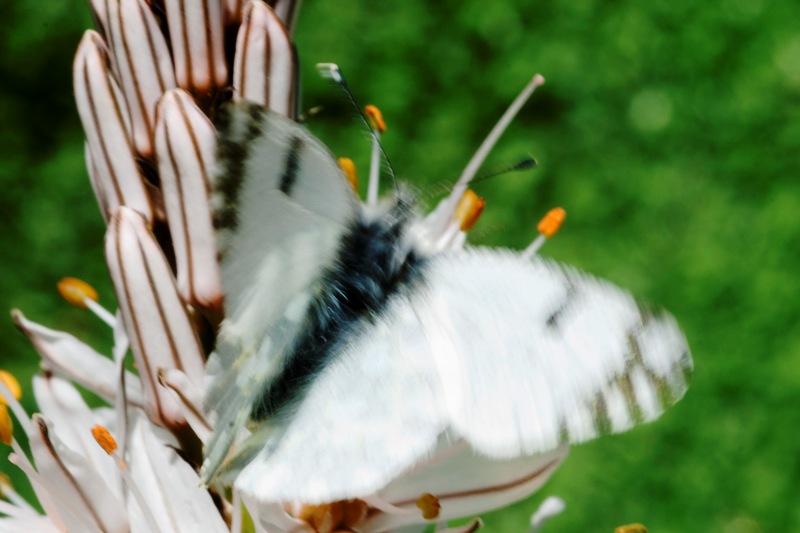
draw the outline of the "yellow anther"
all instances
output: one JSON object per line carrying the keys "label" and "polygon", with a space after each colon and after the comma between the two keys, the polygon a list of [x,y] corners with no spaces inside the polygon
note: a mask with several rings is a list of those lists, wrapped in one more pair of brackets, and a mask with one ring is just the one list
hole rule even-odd
{"label": "yellow anther", "polygon": [[340,167],[343,171],[347,179],[354,191],[358,192],[358,181],[356,169],[354,162],[350,158],[344,157],[338,158],[338,163]]}
{"label": "yellow anther", "polygon": [[434,520],[440,515],[441,506],[438,498],[429,493],[425,493],[420,496],[416,502],[416,506],[422,511],[423,518],[427,520]]}
{"label": "yellow anther", "polygon": [[474,191],[468,188],[461,198],[456,208],[455,217],[461,224],[460,229],[465,232],[469,231],[476,223],[485,206],[485,200],[477,195]]}
{"label": "yellow anther", "polygon": [[0,497],[4,497],[9,490],[9,489],[13,491],[13,485],[10,478],[4,473],[0,472]]}
{"label": "yellow anther", "polygon": [[381,133],[385,132],[387,128],[382,115],[381,111],[375,106],[370,104],[370,105],[365,106],[364,111],[365,114],[369,120],[371,125],[373,129]]}
{"label": "yellow anther", "polygon": [[633,523],[635,524],[631,524],[617,527],[614,533],[647,533],[647,529],[644,525],[637,523]]}
{"label": "yellow anther", "polygon": [[117,444],[114,438],[107,429],[99,425],[95,425],[91,431],[93,436],[102,449],[109,455],[113,454],[117,449]]}
{"label": "yellow anther", "polygon": [[538,231],[547,238],[550,238],[556,234],[565,220],[566,212],[562,207],[557,207],[552,209],[542,218],[537,227]]}
{"label": "yellow anther", "polygon": [[12,419],[5,404],[0,404],[0,442],[1,442],[7,445],[12,445],[13,427]]}
{"label": "yellow anther", "polygon": [[[22,389],[19,383],[15,377],[10,373],[4,370],[0,370],[0,380],[11,393],[15,399],[19,400],[22,395]],[[4,405],[7,403],[1,393],[0,396],[0,404]]]}
{"label": "yellow anther", "polygon": [[70,277],[65,277],[57,284],[58,290],[63,298],[72,305],[79,308],[88,308],[84,299],[89,299],[95,301],[99,300],[97,291],[89,284],[79,279]]}

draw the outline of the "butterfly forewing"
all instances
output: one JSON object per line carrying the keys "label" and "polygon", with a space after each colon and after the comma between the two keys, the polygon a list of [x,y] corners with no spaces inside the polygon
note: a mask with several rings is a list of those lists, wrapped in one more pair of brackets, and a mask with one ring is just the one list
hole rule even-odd
{"label": "butterfly forewing", "polygon": [[329,151],[303,127],[288,119],[252,104],[236,104],[224,108],[218,122],[220,133],[218,174],[215,181],[214,215],[222,263],[222,276],[226,313],[209,366],[209,388],[205,406],[221,421],[206,454],[216,463],[222,460],[236,433],[249,415],[253,401],[281,366],[281,360],[298,334],[316,282],[334,260],[340,237],[357,213],[356,197]]}

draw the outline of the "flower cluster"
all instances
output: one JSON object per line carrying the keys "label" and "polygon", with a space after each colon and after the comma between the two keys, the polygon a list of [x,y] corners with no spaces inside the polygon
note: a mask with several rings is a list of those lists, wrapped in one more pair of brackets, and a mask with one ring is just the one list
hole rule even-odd
{"label": "flower cluster", "polygon": [[[385,490],[354,500],[311,506],[296,502],[258,502],[220,485],[202,486],[198,474],[204,447],[216,423],[204,413],[205,360],[224,311],[210,201],[214,188],[217,136],[211,119],[220,105],[230,99],[252,101],[296,119],[297,79],[291,32],[299,3],[295,0],[250,1],[238,0],[91,0],[98,30],[85,32],[74,61],[74,83],[77,105],[86,134],[85,156],[91,180],[106,227],[106,256],[120,309],[114,314],[99,306],[95,291],[79,280],[65,279],[58,288],[70,303],[90,309],[109,326],[114,343],[110,359],[68,333],[49,329],[14,311],[13,319],[41,356],[43,373],[34,380],[33,391],[41,413],[28,416],[17,401],[20,391],[11,377],[0,380],[0,438],[14,449],[10,459],[29,477],[44,515],[2,483],[1,531],[159,532],[200,531],[388,531],[434,523],[495,508],[526,496],[542,485],[567,453],[564,446],[549,454],[498,462],[479,457],[463,441],[447,443],[436,453],[396,479],[388,480]],[[467,195],[457,224],[442,228],[441,247],[461,246],[464,232],[480,211],[481,203]],[[547,500],[531,522],[534,529],[563,506],[559,500]],[[90,409],[75,387],[76,383],[108,401],[108,408]],[[27,453],[12,435],[7,404],[30,443]],[[481,524],[476,520],[449,531],[474,531]],[[126,369],[125,357],[130,349],[138,374]]]}

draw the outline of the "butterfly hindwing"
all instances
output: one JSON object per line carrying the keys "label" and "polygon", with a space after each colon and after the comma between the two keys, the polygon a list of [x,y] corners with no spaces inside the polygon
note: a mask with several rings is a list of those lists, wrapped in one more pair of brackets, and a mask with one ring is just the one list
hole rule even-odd
{"label": "butterfly hindwing", "polygon": [[640,422],[654,419],[685,393],[692,364],[685,338],[672,317],[665,313],[656,314],[639,304],[630,294],[611,284],[537,257],[530,261],[508,250],[469,249],[432,258],[428,276],[428,290],[420,295],[419,312],[434,351],[443,385],[444,397],[452,429],[483,454],[498,458],[545,452],[565,443],[579,443],[605,434],[623,431]]}

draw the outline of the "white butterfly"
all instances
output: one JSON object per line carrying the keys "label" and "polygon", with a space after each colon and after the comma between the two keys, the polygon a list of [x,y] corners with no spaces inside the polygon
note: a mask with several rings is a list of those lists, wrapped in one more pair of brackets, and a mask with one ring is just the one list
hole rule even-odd
{"label": "white butterfly", "polygon": [[[428,218],[419,217],[408,194],[401,192],[378,207],[360,203],[331,153],[301,125],[254,105],[229,106],[221,120],[220,165],[215,208],[223,257],[222,268],[227,312],[209,366],[208,410],[216,417],[216,429],[207,447],[202,475],[235,481],[237,488],[261,500],[319,503],[373,494],[433,451],[442,439],[465,440],[477,453],[492,458],[511,458],[545,453],[656,418],[685,392],[692,364],[685,339],[671,315],[649,311],[618,287],[546,260],[503,249],[470,248],[450,249],[441,242],[455,205],[447,200]],[[246,424],[254,434],[230,449]]]}

